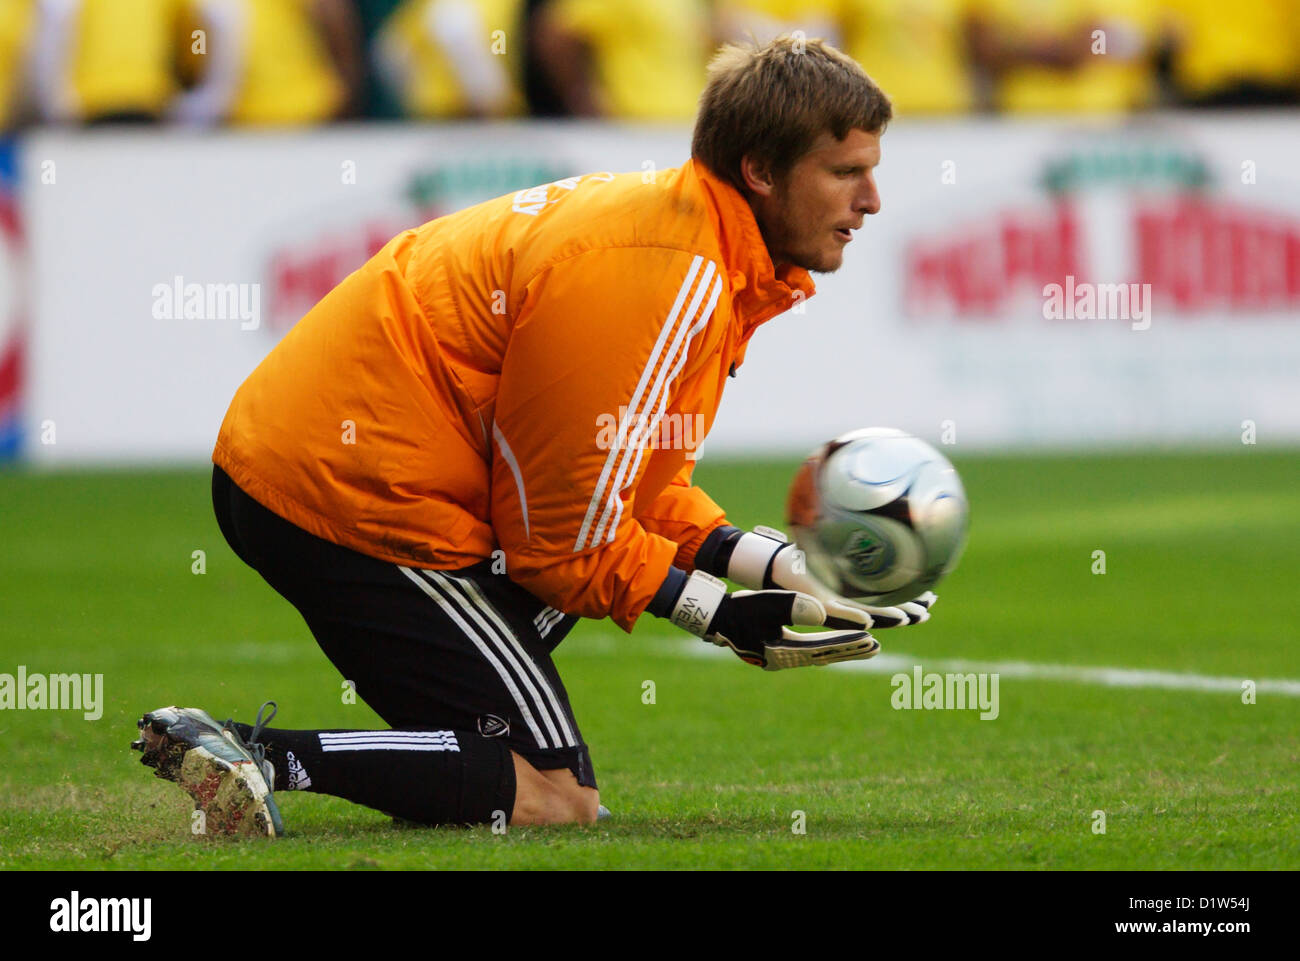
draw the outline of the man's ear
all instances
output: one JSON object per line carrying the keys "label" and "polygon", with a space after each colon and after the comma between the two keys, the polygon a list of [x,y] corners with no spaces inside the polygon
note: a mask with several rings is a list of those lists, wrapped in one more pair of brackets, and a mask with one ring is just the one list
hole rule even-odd
{"label": "man's ear", "polygon": [[775,186],[770,166],[767,162],[746,154],[741,158],[740,171],[743,182],[751,193],[763,197],[770,196]]}

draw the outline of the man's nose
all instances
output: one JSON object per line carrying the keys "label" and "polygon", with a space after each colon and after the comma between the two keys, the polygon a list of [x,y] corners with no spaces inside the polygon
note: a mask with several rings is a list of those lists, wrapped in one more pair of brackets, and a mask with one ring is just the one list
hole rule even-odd
{"label": "man's nose", "polygon": [[870,183],[867,189],[859,200],[858,209],[868,215],[873,215],[879,212],[882,206],[879,192],[874,183]]}

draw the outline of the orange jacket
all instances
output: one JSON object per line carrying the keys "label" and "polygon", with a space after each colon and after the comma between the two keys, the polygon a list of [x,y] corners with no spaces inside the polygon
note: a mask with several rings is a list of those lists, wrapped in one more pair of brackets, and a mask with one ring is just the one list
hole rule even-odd
{"label": "orange jacket", "polygon": [[520,191],[426,223],[397,236],[302,318],[239,388],[222,425],[212,460],[264,506],[314,535],[374,557],[409,566],[443,569],[465,566],[503,551],[507,575],[553,608],[585,617],[609,617],[629,631],[675,564],[688,572],[706,534],[724,522],[724,512],[690,481],[694,449],[711,426],[730,370],[741,363],[748,338],[758,325],[815,292],[809,273],[795,266],[776,272],[746,200],[702,165],[692,161],[643,182],[643,175],[598,173]]}

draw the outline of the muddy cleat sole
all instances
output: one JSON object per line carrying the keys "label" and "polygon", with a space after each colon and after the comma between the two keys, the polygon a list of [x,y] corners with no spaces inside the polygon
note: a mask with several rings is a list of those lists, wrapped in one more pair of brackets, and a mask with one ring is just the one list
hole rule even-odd
{"label": "muddy cleat sole", "polygon": [[[142,763],[155,769],[155,776],[178,783],[195,800],[195,809],[204,811],[201,833],[240,837],[255,836],[274,838],[283,835],[283,824],[272,793],[274,774],[254,736],[247,745],[229,725],[221,725],[201,709],[168,707],[145,714],[138,722],[140,737],[131,747],[141,752]],[[258,731],[263,726],[259,716]]]}

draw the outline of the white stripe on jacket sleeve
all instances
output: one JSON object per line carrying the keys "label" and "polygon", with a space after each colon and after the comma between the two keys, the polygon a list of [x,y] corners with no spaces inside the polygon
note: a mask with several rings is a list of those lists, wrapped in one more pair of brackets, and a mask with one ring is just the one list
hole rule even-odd
{"label": "white stripe on jacket sleeve", "polygon": [[[652,406],[662,385],[664,370],[671,360],[698,307],[704,289],[717,270],[717,264],[697,255],[692,260],[628,404],[626,418],[620,420],[615,443],[609,452],[594,490],[573,548],[576,553],[599,541],[599,534],[592,529],[597,509],[610,498],[619,499],[621,479],[610,489],[611,476],[620,464],[624,467],[617,472],[619,479],[626,475],[626,460],[631,448],[627,435],[630,424],[634,432],[634,439],[641,441],[646,433],[640,420]],[[692,301],[690,310],[683,312],[683,307],[699,276],[702,264],[706,264],[703,277]],[[659,373],[653,390],[647,392],[647,386],[657,369]],[[665,357],[665,349],[671,344],[671,348]],[[608,517],[608,508],[601,516]]]}

